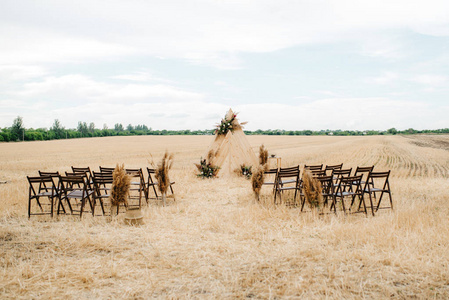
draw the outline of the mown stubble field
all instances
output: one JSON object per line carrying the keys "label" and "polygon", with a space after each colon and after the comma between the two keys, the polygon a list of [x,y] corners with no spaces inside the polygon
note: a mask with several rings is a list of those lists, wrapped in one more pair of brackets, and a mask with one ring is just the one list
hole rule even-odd
{"label": "mown stubble field", "polygon": [[[333,214],[318,216],[311,213],[301,213],[298,209],[272,205],[270,188],[263,190],[263,203],[254,203],[249,181],[238,177],[203,180],[196,177],[194,163],[198,162],[212,140],[212,136],[161,136],[119,137],[20,143],[0,143],[0,181],[6,180],[8,184],[0,184],[0,299],[20,299],[43,298],[64,299],[97,298],[101,299],[184,298],[357,298],[449,298],[449,154],[449,136],[432,136],[308,137],[270,136],[248,136],[249,141],[255,151],[263,143],[270,152],[282,157],[283,166],[323,163],[330,164],[344,163],[345,167],[375,165],[375,170],[392,170],[391,182],[395,211],[383,211],[375,216]],[[123,163],[129,168],[149,166],[150,154],[158,161],[166,150],[175,154],[175,164],[171,173],[178,199],[164,207],[153,201],[144,208],[145,225],[137,227],[123,225],[123,214],[113,221],[108,217],[92,217],[86,214],[82,221],[73,216],[27,218],[27,175],[37,175],[38,170],[68,172],[71,166],[98,168]]]}

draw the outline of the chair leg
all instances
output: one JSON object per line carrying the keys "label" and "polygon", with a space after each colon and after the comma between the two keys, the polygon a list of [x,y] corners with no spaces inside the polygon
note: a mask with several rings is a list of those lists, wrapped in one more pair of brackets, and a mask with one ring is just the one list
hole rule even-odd
{"label": "chair leg", "polygon": [[173,196],[174,201],[176,201],[174,192],[171,183],[170,186],[169,185],[172,194]]}

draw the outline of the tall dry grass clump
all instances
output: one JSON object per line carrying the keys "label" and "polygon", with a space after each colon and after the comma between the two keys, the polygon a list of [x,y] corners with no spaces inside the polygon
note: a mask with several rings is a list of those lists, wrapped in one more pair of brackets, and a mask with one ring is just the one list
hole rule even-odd
{"label": "tall dry grass clump", "polygon": [[263,144],[262,144],[259,149],[259,161],[260,165],[266,165],[268,161],[268,151]]}
{"label": "tall dry grass clump", "polygon": [[255,195],[255,199],[260,202],[260,192],[264,182],[265,172],[267,169],[267,165],[259,165],[253,173],[251,179],[252,188]]}
{"label": "tall dry grass clump", "polygon": [[318,209],[322,207],[323,201],[322,190],[321,183],[315,178],[312,175],[307,169],[304,173],[303,178],[303,189],[304,195],[311,209]]}
{"label": "tall dry grass clump", "polygon": [[170,154],[166,151],[160,163],[156,166],[153,161],[153,165],[155,168],[155,175],[158,185],[158,187],[162,195],[162,199],[164,207],[166,204],[166,194],[170,185],[169,172],[173,165],[174,155]]}
{"label": "tall dry grass clump", "polygon": [[129,176],[126,172],[123,164],[121,165],[117,164],[113,172],[113,182],[111,190],[111,193],[109,198],[111,203],[111,214],[115,206],[118,210],[120,204],[127,206],[128,199],[131,180]]}

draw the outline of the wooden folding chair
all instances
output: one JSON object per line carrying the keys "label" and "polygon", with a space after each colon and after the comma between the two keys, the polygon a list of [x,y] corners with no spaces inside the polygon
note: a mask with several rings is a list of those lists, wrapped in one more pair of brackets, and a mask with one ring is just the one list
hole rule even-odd
{"label": "wooden folding chair", "polygon": [[95,210],[97,201],[99,202],[102,210],[103,215],[105,215],[105,212],[103,199],[107,199],[110,197],[110,193],[113,181],[112,173],[103,173],[94,171],[92,179],[94,187],[93,200],[93,213],[95,216]]}
{"label": "wooden folding chair", "polygon": [[[351,201],[348,209],[350,213],[354,204],[356,199],[360,200],[356,211],[353,213],[362,212],[367,213],[366,205],[364,199],[364,193],[361,182],[362,178],[362,174],[357,176],[353,176],[345,177],[340,178],[338,187],[335,192],[333,205],[332,203],[331,208],[334,208],[334,212],[336,212],[336,207],[339,198],[342,205],[343,212],[346,213],[345,200],[349,198]],[[363,211],[360,210],[363,203]]]}
{"label": "wooden folding chair", "polygon": [[313,177],[322,177],[327,175],[326,172],[326,170],[311,170],[310,173],[311,173]]}
{"label": "wooden folding chair", "polygon": [[333,203],[335,195],[335,191],[333,183],[333,178],[330,174],[329,176],[319,176],[315,178],[320,182],[322,190],[323,202],[323,207],[325,207],[330,204],[329,203],[329,199],[331,204],[332,203]]}
{"label": "wooden folding chair", "polygon": [[[295,171],[300,171],[299,165],[291,167],[289,167],[279,168],[279,172],[288,173],[286,172]],[[280,181],[282,182],[279,182],[281,185],[291,183],[293,183],[297,181],[292,178],[290,179],[285,178]]]}
{"label": "wooden folding chair", "polygon": [[[60,196],[58,195],[56,186],[51,176],[44,176],[32,177],[26,176],[29,183],[28,215],[29,219],[31,215],[45,215],[49,214],[53,217],[55,203],[55,199]],[[40,213],[33,212],[32,205],[34,199],[40,210]],[[49,203],[41,203],[41,198],[47,198]],[[49,209],[45,211],[44,207],[49,207]]]}
{"label": "wooden folding chair", "polygon": [[[380,209],[387,209],[391,208],[393,211],[393,204],[391,195],[391,191],[389,182],[390,170],[385,172],[370,172],[364,187],[363,191],[369,195],[371,208],[374,216],[374,210],[373,197],[376,201],[376,193],[380,193],[380,197],[378,198],[375,210],[376,213]],[[390,206],[380,207],[383,195],[387,194],[389,198]]]}
{"label": "wooden folding chair", "polygon": [[[321,186],[323,199],[323,208],[329,205],[329,199],[331,200],[330,203],[334,203],[334,195],[335,197],[334,189],[333,180],[332,176],[328,176],[322,175],[320,172],[319,176],[313,175],[312,176],[319,181]],[[301,193],[301,211],[303,211],[305,205],[306,199],[302,188]],[[321,170],[319,171],[323,172],[326,170]]]}
{"label": "wooden folding chair", "polygon": [[296,200],[298,193],[301,194],[300,176],[300,172],[299,167],[294,167],[291,169],[284,170],[280,169],[277,175],[274,197],[274,204],[277,204],[277,195],[279,195],[279,203],[282,203],[282,196],[283,192],[290,190],[294,191],[293,203],[285,203],[295,205],[297,204]]}
{"label": "wooden folding chair", "polygon": [[[138,199],[138,207],[141,208],[141,206],[142,192],[148,204],[148,193],[143,174],[141,167],[140,169],[127,169],[125,170],[127,174],[131,177],[131,181],[130,194],[129,199],[132,200]],[[130,202],[130,206],[134,206],[131,204]]]}
{"label": "wooden folding chair", "polygon": [[[59,188],[62,192],[60,193],[58,207],[58,215],[60,212],[60,207],[63,206],[64,199],[70,210],[71,214],[78,211],[81,219],[83,213],[86,202],[87,201],[91,207],[92,215],[94,214],[94,210],[92,200],[92,195],[94,192],[94,190],[90,189],[90,185],[88,181],[87,175],[70,175],[66,176],[59,176]],[[73,206],[80,205],[79,210],[75,210]],[[75,203],[71,204],[71,199],[74,199],[79,202]]]}
{"label": "wooden folding chair", "polygon": [[89,181],[91,183],[92,176],[92,172],[90,168],[91,167],[75,167],[71,166],[72,172],[75,173],[84,173],[86,174]]}
{"label": "wooden folding chair", "polygon": [[115,169],[114,167],[105,167],[99,166],[99,169],[101,173],[113,173]]}
{"label": "wooden folding chair", "polygon": [[263,185],[269,185],[273,186],[273,192],[274,192],[276,184],[277,175],[279,170],[278,168],[271,168],[273,169],[269,169],[265,171],[264,170],[264,175],[267,176],[272,177],[272,179],[268,181],[265,178]]}
{"label": "wooden folding chair", "polygon": [[333,170],[341,170],[343,166],[343,163],[335,165],[326,165],[324,169],[325,170],[327,175],[331,175]]}
{"label": "wooden folding chair", "polygon": [[[354,175],[362,175],[362,185],[363,187],[366,183],[368,179],[369,175],[369,173],[373,171],[374,167],[374,165],[372,166],[362,167],[358,166],[355,171]],[[373,183],[374,184],[371,179],[370,185],[373,187]]]}
{"label": "wooden folding chair", "polygon": [[306,170],[306,169],[311,171],[314,170],[322,170],[323,166],[323,164],[319,164],[321,165],[304,165],[304,170]]}
{"label": "wooden folding chair", "polygon": [[350,169],[332,170],[330,175],[333,176],[335,189],[338,186],[341,179],[341,178],[351,176],[352,168],[348,168]]}
{"label": "wooden folding chair", "polygon": [[[155,178],[152,177],[155,176],[155,169],[147,167],[148,176],[147,181],[147,192],[148,190],[147,197],[149,199],[153,199],[158,200],[162,196],[158,195],[158,193],[156,187],[158,184],[158,183]],[[171,196],[176,202],[173,186],[175,183],[175,181],[170,181],[170,185],[169,186],[171,194]],[[155,196],[153,197],[149,197],[149,195],[150,187],[151,187],[153,191]]]}

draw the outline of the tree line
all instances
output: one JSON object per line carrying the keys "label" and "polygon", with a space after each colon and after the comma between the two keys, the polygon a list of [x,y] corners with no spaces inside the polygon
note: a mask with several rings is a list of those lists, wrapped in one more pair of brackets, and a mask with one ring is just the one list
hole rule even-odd
{"label": "tree line", "polygon": [[[22,117],[18,116],[13,122],[12,127],[0,128],[0,142],[21,141],[36,141],[94,137],[117,136],[150,135],[214,135],[214,129],[208,130],[155,130],[145,125],[138,125],[134,126],[130,124],[125,127],[120,123],[115,124],[113,128],[108,128],[106,124],[101,129],[96,127],[94,123],[78,122],[77,128],[65,128],[58,119],[55,119],[53,124],[49,129],[45,128],[25,128]],[[404,130],[398,130],[393,128],[384,131],[376,130],[368,130],[364,131],[352,130],[323,130],[317,131],[309,130],[291,131],[275,129],[263,130],[259,129],[254,131],[243,131],[248,135],[305,135],[303,136],[318,135],[352,136],[369,135],[392,135],[401,134],[405,135],[412,134],[434,134],[449,133],[449,128],[432,130],[416,130],[411,128]]]}

